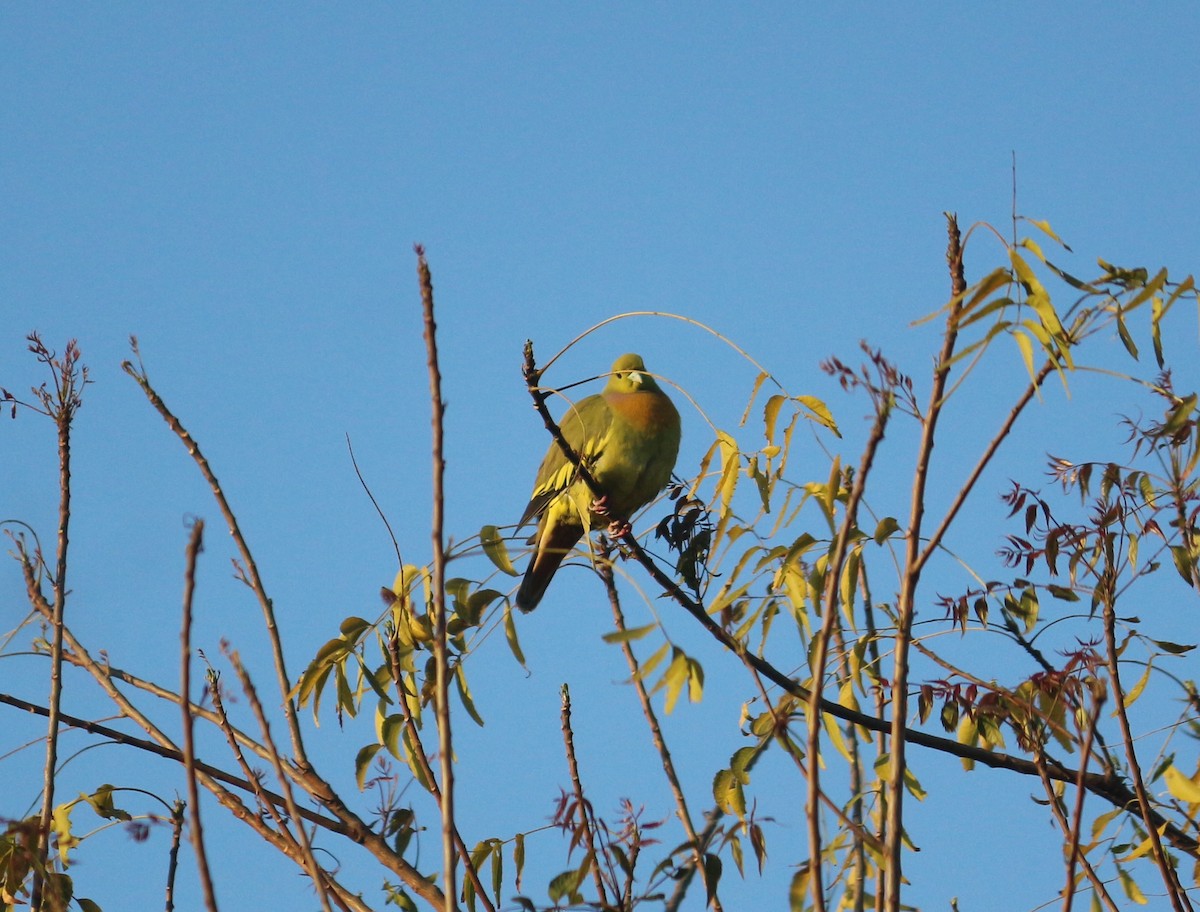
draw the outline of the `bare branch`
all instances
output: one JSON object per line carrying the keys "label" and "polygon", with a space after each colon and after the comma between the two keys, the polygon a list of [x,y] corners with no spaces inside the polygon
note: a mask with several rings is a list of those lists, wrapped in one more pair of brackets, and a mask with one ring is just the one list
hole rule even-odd
{"label": "bare branch", "polygon": [[302,739],[294,700],[289,697],[291,688],[272,601],[268,596],[258,571],[257,565],[241,531],[240,526],[219,482],[195,440],[171,411],[150,383],[147,372],[141,362],[136,339],[131,339],[133,350],[139,361],[136,367],[129,361],[122,362],[122,367],[138,384],[152,405],[181,441],[197,465],[213,493],[240,554],[247,573],[247,581],[259,601],[274,659],[278,685],[291,737],[292,749],[297,763],[305,767],[308,763]]}
{"label": "bare branch", "polygon": [[446,912],[454,912],[456,905],[454,794],[454,779],[449,696],[449,670],[445,595],[444,478],[443,422],[445,407],[441,391],[441,378],[438,360],[432,279],[424,249],[416,244],[424,323],[424,338],[426,343],[432,412],[432,548],[432,615],[434,631],[435,687],[435,711],[438,727],[441,770],[441,801],[443,861]]}
{"label": "bare branch", "polygon": [[205,906],[211,912],[217,912],[217,905],[203,836],[194,748],[193,718],[187,709],[190,702],[191,634],[196,563],[202,547],[204,522],[198,519],[193,525],[187,551],[181,630],[180,705],[182,709],[182,738],[183,760],[190,808],[192,844],[196,858]]}

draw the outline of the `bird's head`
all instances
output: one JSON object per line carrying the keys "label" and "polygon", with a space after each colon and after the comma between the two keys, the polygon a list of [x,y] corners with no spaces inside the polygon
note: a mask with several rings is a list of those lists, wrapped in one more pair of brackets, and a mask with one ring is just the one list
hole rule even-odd
{"label": "bird's head", "polygon": [[610,373],[607,389],[611,391],[628,393],[643,390],[659,390],[658,384],[653,377],[647,372],[642,357],[636,354],[630,353],[621,356],[613,363]]}

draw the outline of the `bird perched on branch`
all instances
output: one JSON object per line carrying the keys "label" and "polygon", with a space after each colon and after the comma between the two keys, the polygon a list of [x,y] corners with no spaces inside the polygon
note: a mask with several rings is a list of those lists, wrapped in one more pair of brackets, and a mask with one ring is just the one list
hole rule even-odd
{"label": "bird perched on branch", "polygon": [[560,564],[586,531],[623,523],[667,486],[677,457],[681,435],[680,415],[671,401],[647,371],[641,356],[626,353],[614,362],[605,389],[576,403],[559,422],[565,439],[591,473],[601,491],[594,493],[554,440],[540,466],[530,500],[518,526],[538,517],[538,527],[530,542],[536,549],[516,596],[516,605],[525,612],[535,609]]}

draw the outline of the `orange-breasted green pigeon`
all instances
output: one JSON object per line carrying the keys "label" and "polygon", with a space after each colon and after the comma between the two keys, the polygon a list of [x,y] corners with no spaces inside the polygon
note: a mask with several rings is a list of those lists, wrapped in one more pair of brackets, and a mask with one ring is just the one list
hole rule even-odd
{"label": "orange-breasted green pigeon", "polygon": [[538,527],[530,542],[536,549],[516,596],[516,605],[525,612],[535,609],[560,564],[585,533],[585,519],[589,530],[605,527],[613,520],[625,521],[657,495],[668,483],[677,457],[681,435],[680,417],[672,402],[646,370],[642,357],[626,353],[614,362],[605,390],[575,403],[559,423],[566,440],[586,464],[602,490],[603,500],[597,503],[597,497],[577,473],[556,442],[552,442],[538,472],[530,500],[519,526],[538,516]]}

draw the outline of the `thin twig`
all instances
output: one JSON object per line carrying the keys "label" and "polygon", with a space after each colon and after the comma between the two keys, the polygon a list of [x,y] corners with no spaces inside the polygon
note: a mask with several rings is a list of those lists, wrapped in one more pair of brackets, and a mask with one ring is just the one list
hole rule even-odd
{"label": "thin twig", "polygon": [[[1075,854],[1078,850],[1078,820],[1072,825],[1066,817],[1059,798],[1051,781],[1039,763],[1039,770],[1048,805],[1060,828],[1072,847],[1067,879],[1063,894],[1062,912],[1071,912],[1075,893],[1074,880]],[[1098,874],[1084,854],[1078,856],[1092,885],[1096,896],[1110,912],[1116,912],[1117,908]],[[1084,793],[1081,789],[1077,796],[1081,797]],[[1045,755],[1037,754],[1039,760]],[[1077,799],[1077,808],[1081,802]]]}
{"label": "thin twig", "polygon": [[186,817],[186,803],[178,798],[173,804],[171,812],[172,838],[168,856],[168,866],[166,888],[165,912],[174,912],[174,889],[175,879],[178,868],[178,857],[181,844],[181,835]]}
{"label": "thin twig", "polygon": [[[441,890],[394,850],[385,838],[370,828],[310,766],[301,768],[289,767],[289,774],[310,795],[334,814],[336,827],[328,827],[369,851],[384,867],[401,878],[406,885],[434,907],[440,907],[444,901]],[[64,642],[78,658],[78,664],[87,671],[122,713],[152,737],[157,744],[153,745],[91,723],[82,723],[80,727],[135,746],[146,746],[163,756],[182,762],[182,754],[170,738],[117,688],[104,665],[96,661],[64,624]],[[298,861],[291,847],[217,783],[224,780],[248,791],[254,791],[250,785],[197,762],[200,782],[234,815],[288,857]],[[38,589],[35,571],[29,556],[18,542],[18,554],[31,604],[47,618],[52,610]],[[48,710],[0,694],[1,701],[46,715]],[[323,826],[328,818],[310,817],[310,811],[301,808],[301,814]],[[273,796],[281,805],[284,800],[281,796]]]}
{"label": "thin twig", "polygon": [[947,212],[948,236],[947,258],[951,274],[951,299],[955,302],[948,312],[941,350],[935,364],[928,408],[923,420],[911,495],[910,518],[905,534],[905,558],[898,603],[898,622],[895,638],[892,690],[891,736],[889,746],[888,817],[886,825],[885,882],[885,908],[890,912],[901,912],[904,786],[906,769],[905,740],[908,706],[909,651],[915,607],[916,591],[922,568],[920,562],[922,522],[926,506],[925,497],[938,422],[945,400],[944,394],[957,339],[957,320],[962,307],[962,295],[966,288],[962,259],[961,237],[955,216]]}
{"label": "thin twig", "polygon": [[985,449],[965,482],[959,489],[953,501],[936,529],[927,541],[917,560],[916,568],[919,572],[939,547],[955,518],[1003,442],[1009,435],[1016,422],[1055,367],[1053,360],[1047,360],[1043,365],[1012,408],[1001,427]]}
{"label": "thin twig", "polygon": [[[677,814],[692,849],[695,870],[705,872],[705,845],[701,843],[692,823],[685,796],[650,698],[639,670],[639,663],[628,639],[622,638],[620,642],[643,713],[649,727],[654,745],[661,759],[666,777],[675,800]],[[596,569],[605,587],[613,614],[616,630],[621,633],[626,629],[624,616],[615,584],[611,563],[611,544],[605,538],[602,543]],[[706,887],[711,897],[711,908],[716,912],[721,912],[722,908],[715,890],[715,884],[708,884],[705,873]],[[667,909],[678,908],[676,904],[668,905]]]}
{"label": "thin twig", "polygon": [[571,705],[568,685],[564,683],[561,689],[561,725],[571,781],[578,812],[579,824],[583,831],[591,862],[590,866],[598,896],[600,908],[608,908],[608,901],[595,840],[595,828],[592,823],[579,772],[574,745],[571,721]]}
{"label": "thin twig", "polygon": [[[397,638],[394,632],[388,643],[388,652],[391,674],[397,693],[397,698],[409,743],[410,755],[418,765],[432,797],[441,807],[441,791],[434,771],[426,754],[419,730],[409,702],[410,695],[404,680]],[[475,866],[471,861],[470,852],[455,824],[453,833],[456,849],[467,875],[471,880],[478,898],[487,912],[496,912]]]}
{"label": "thin twig", "polygon": [[1138,758],[1125,704],[1125,693],[1119,674],[1119,649],[1116,638],[1116,616],[1112,599],[1106,599],[1103,610],[1103,622],[1105,642],[1105,653],[1115,709],[1125,749],[1125,757],[1136,797],[1136,807],[1148,833],[1154,862],[1158,868],[1175,912],[1192,909],[1192,905],[1178,879],[1174,865],[1165,853],[1160,836]]}
{"label": "thin twig", "polygon": [[[65,726],[100,736],[113,742],[162,757],[182,764],[184,760],[183,752],[148,740],[139,738],[90,720],[86,720],[66,714],[60,714],[60,723]],[[214,780],[223,782],[252,794],[261,794],[269,803],[282,807],[285,803],[283,796],[265,789],[258,789],[253,779],[248,780],[196,759],[194,763],[195,769]],[[345,836],[350,832],[338,821],[301,807],[300,813],[304,818],[330,831]],[[0,692],[0,702],[18,709],[43,716],[48,716],[48,708]]]}
{"label": "thin twig", "polygon": [[386,515],[380,506],[362,474],[355,457],[349,435],[347,433],[346,438],[348,452],[350,456],[353,469],[362,487],[383,523],[392,543],[399,565],[403,568],[403,561],[397,539]]}
{"label": "thin twig", "polygon": [[[811,691],[777,669],[774,665],[750,651],[708,615],[703,605],[694,600],[661,570],[643,549],[631,531],[620,539],[632,557],[644,567],[658,586],[688,612],[715,639],[730,652],[787,692],[807,702]],[[899,738],[903,741],[998,769],[1005,769],[1025,775],[1038,776],[1037,766],[1029,760],[930,734],[920,730],[901,726]],[[1136,801],[1136,796],[1116,773],[1086,773],[1083,780],[1088,790],[1117,807],[1128,808]],[[823,698],[820,702],[820,711],[881,734],[896,734],[892,723]],[[1151,809],[1152,818],[1175,847],[1193,857],[1200,857],[1200,842]],[[556,440],[562,436],[561,430],[554,421],[536,387],[537,370],[533,369],[525,372],[535,407],[548,431]],[[1052,779],[1074,783],[1081,772],[1052,761],[1046,769]],[[566,456],[574,465],[579,466],[579,458],[567,445]],[[527,342],[527,361],[532,365],[532,350]]]}
{"label": "thin twig", "polygon": [[446,912],[455,912],[457,885],[455,847],[454,780],[449,693],[449,669],[445,594],[444,479],[445,464],[443,423],[445,407],[442,396],[435,323],[432,278],[423,247],[416,245],[414,249],[417,255],[431,398],[432,418],[432,600],[431,611],[434,629],[435,689],[435,713],[438,727],[441,774],[441,797],[442,837],[445,907]]}
{"label": "thin twig", "polygon": [[[1086,856],[1081,850],[1084,805],[1087,792],[1077,780],[1075,802],[1072,817],[1065,833],[1068,839],[1068,863],[1063,912],[1070,912],[1077,864],[1081,862],[1098,895],[1107,900],[1109,906],[1116,908]],[[1103,694],[1094,692],[1092,711],[1087,717],[1088,721],[1081,750],[1080,772],[1082,777],[1089,763],[1098,726]]]}
{"label": "thin twig", "polygon": [[257,721],[262,735],[263,744],[267,748],[285,799],[285,805],[291,819],[297,821],[295,838],[298,845],[300,857],[313,883],[324,912],[331,912],[326,889],[326,873],[316,861],[308,833],[300,820],[299,809],[295,799],[291,781],[285,772],[283,759],[271,736],[269,724],[253,683],[237,652],[226,650],[226,655],[233,667]]}
{"label": "thin twig", "polygon": [[86,383],[86,367],[81,375],[77,369],[79,350],[74,341],[69,342],[61,360],[54,356],[34,333],[30,335],[31,350],[50,370],[54,380],[54,393],[43,392],[41,397],[47,413],[52,416],[56,424],[59,461],[59,506],[56,563],[53,581],[53,612],[49,619],[52,630],[48,733],[43,774],[43,798],[38,833],[37,854],[30,906],[36,912],[43,907],[43,874],[47,872],[53,811],[62,690],[63,625],[65,613],[67,562],[71,513],[71,432],[74,416],[81,404],[79,383]]}
{"label": "thin twig", "polygon": [[196,859],[205,907],[211,912],[217,912],[215,893],[203,835],[194,748],[193,718],[186,708],[190,702],[191,634],[197,558],[202,549],[204,522],[198,518],[193,524],[186,554],[186,564],[181,627],[181,641],[180,702],[182,717],[182,750],[191,822],[191,839]]}
{"label": "thin twig", "polygon": [[136,339],[131,338],[134,355],[140,358],[136,367],[129,361],[122,362],[122,367],[138,384],[152,405],[181,441],[197,465],[213,493],[239,552],[246,571],[246,579],[259,601],[272,651],[280,694],[289,730],[296,763],[303,767],[308,765],[294,700],[289,696],[291,687],[272,600],[268,597],[254,558],[245,540],[236,517],[213,470],[194,439],[168,407],[150,383],[147,372],[141,362]]}
{"label": "thin twig", "polygon": [[[807,755],[815,759],[820,756],[819,744],[823,717],[820,711],[829,644],[838,618],[840,582],[847,557],[850,537],[857,529],[857,514],[878,448],[883,440],[891,409],[886,402],[880,402],[845,508],[844,514],[828,565],[822,602],[823,614],[821,628],[817,635],[811,664],[812,686],[808,701],[807,726]],[[819,803],[821,798],[819,762],[810,764],[807,780],[806,813],[810,850],[809,867],[811,888],[815,912],[824,912],[825,907]]]}

